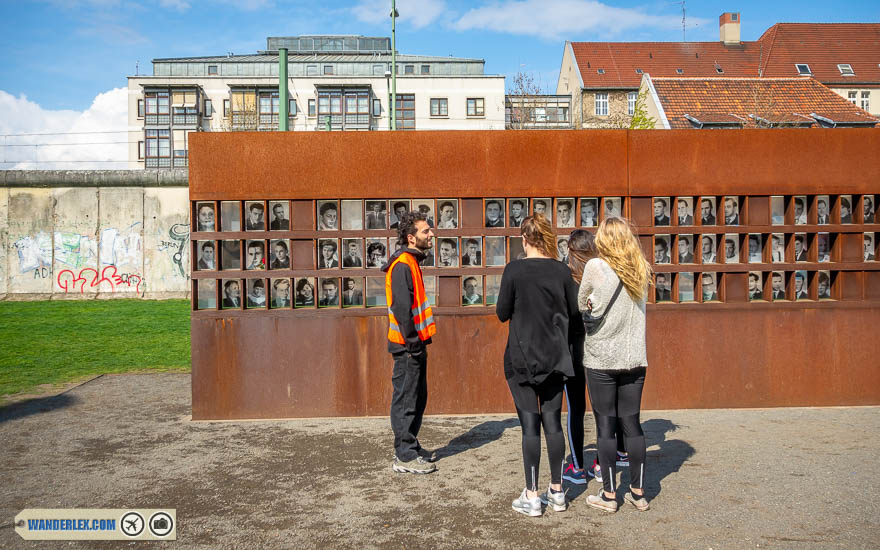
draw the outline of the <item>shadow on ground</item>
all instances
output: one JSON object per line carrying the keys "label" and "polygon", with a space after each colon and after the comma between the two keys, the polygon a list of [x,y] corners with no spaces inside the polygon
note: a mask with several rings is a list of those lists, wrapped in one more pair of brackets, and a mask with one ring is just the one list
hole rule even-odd
{"label": "shadow on ground", "polygon": [[54,396],[28,399],[4,406],[0,406],[0,423],[6,422],[19,419],[36,414],[52,411],[69,407],[75,404],[79,400],[71,395],[66,393]]}

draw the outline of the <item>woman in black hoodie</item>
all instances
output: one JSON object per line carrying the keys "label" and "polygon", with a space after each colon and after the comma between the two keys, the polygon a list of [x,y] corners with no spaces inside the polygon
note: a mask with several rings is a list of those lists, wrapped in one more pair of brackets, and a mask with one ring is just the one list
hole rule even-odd
{"label": "woman in black hoodie", "polygon": [[[498,318],[503,322],[510,320],[509,335],[504,357],[504,370],[522,428],[522,443],[526,485],[521,495],[511,503],[515,511],[531,516],[541,516],[543,503],[550,505],[557,511],[565,510],[567,505],[561,482],[561,473],[565,452],[565,443],[561,423],[561,409],[564,379],[574,375],[569,347],[569,323],[580,319],[576,288],[571,283],[571,273],[566,265],[556,260],[556,237],[550,224],[543,215],[537,214],[524,220],[521,227],[526,258],[509,263],[503,274],[496,310]],[[540,432],[543,424],[550,466],[550,487],[546,493],[538,495],[538,472],[540,460]]]}

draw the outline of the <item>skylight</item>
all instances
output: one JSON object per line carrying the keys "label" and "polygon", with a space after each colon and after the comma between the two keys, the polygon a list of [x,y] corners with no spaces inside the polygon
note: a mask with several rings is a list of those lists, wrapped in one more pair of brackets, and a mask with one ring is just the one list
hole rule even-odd
{"label": "skylight", "polygon": [[715,69],[718,74],[723,74],[723,69],[719,64],[715,63],[714,65]]}
{"label": "skylight", "polygon": [[806,76],[812,75],[812,73],[808,64],[796,64],[796,68],[798,72],[799,75],[808,75]]}
{"label": "skylight", "polygon": [[681,68],[677,68],[676,71],[677,74],[683,74],[683,69]]}
{"label": "skylight", "polygon": [[597,68],[597,73],[600,74],[605,74],[605,70],[601,68],[599,68],[598,70]]}
{"label": "skylight", "polygon": [[838,64],[837,67],[840,72],[842,76],[854,76],[854,72],[850,64]]}
{"label": "skylight", "polygon": [[635,70],[636,74],[643,74],[643,70],[640,68],[636,68]]}

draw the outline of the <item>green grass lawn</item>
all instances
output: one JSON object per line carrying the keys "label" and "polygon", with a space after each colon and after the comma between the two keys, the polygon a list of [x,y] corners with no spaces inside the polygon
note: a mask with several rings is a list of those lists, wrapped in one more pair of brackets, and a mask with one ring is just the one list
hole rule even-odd
{"label": "green grass lawn", "polygon": [[190,370],[190,303],[186,300],[172,300],[158,301],[113,299],[115,300],[0,302],[0,402],[8,395],[30,391],[42,384],[61,384],[93,375],[134,371]]}

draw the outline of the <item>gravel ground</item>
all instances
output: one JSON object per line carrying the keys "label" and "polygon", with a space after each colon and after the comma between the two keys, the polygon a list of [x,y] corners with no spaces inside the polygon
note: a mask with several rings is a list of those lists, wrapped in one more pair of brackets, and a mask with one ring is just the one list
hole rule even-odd
{"label": "gravel ground", "polygon": [[[103,376],[56,396],[38,398],[0,408],[0,548],[153,546],[159,544],[203,549],[325,548],[846,548],[877,548],[880,543],[880,483],[872,472],[880,446],[880,410],[876,407],[653,411],[642,414],[648,445],[646,489],[652,510],[641,514],[628,504],[613,516],[587,507],[586,492],[598,491],[598,483],[569,487],[570,510],[533,519],[512,512],[510,502],[522,489],[520,433],[516,416],[433,416],[426,418],[420,437],[424,446],[440,450],[439,472],[425,476],[392,473],[391,431],[387,418],[321,419],[226,422],[191,422],[189,374],[144,374]],[[177,508],[178,542],[25,542],[13,530],[12,519],[23,508]],[[592,457],[595,434],[590,416],[586,437]],[[542,484],[549,482],[545,456]]]}

